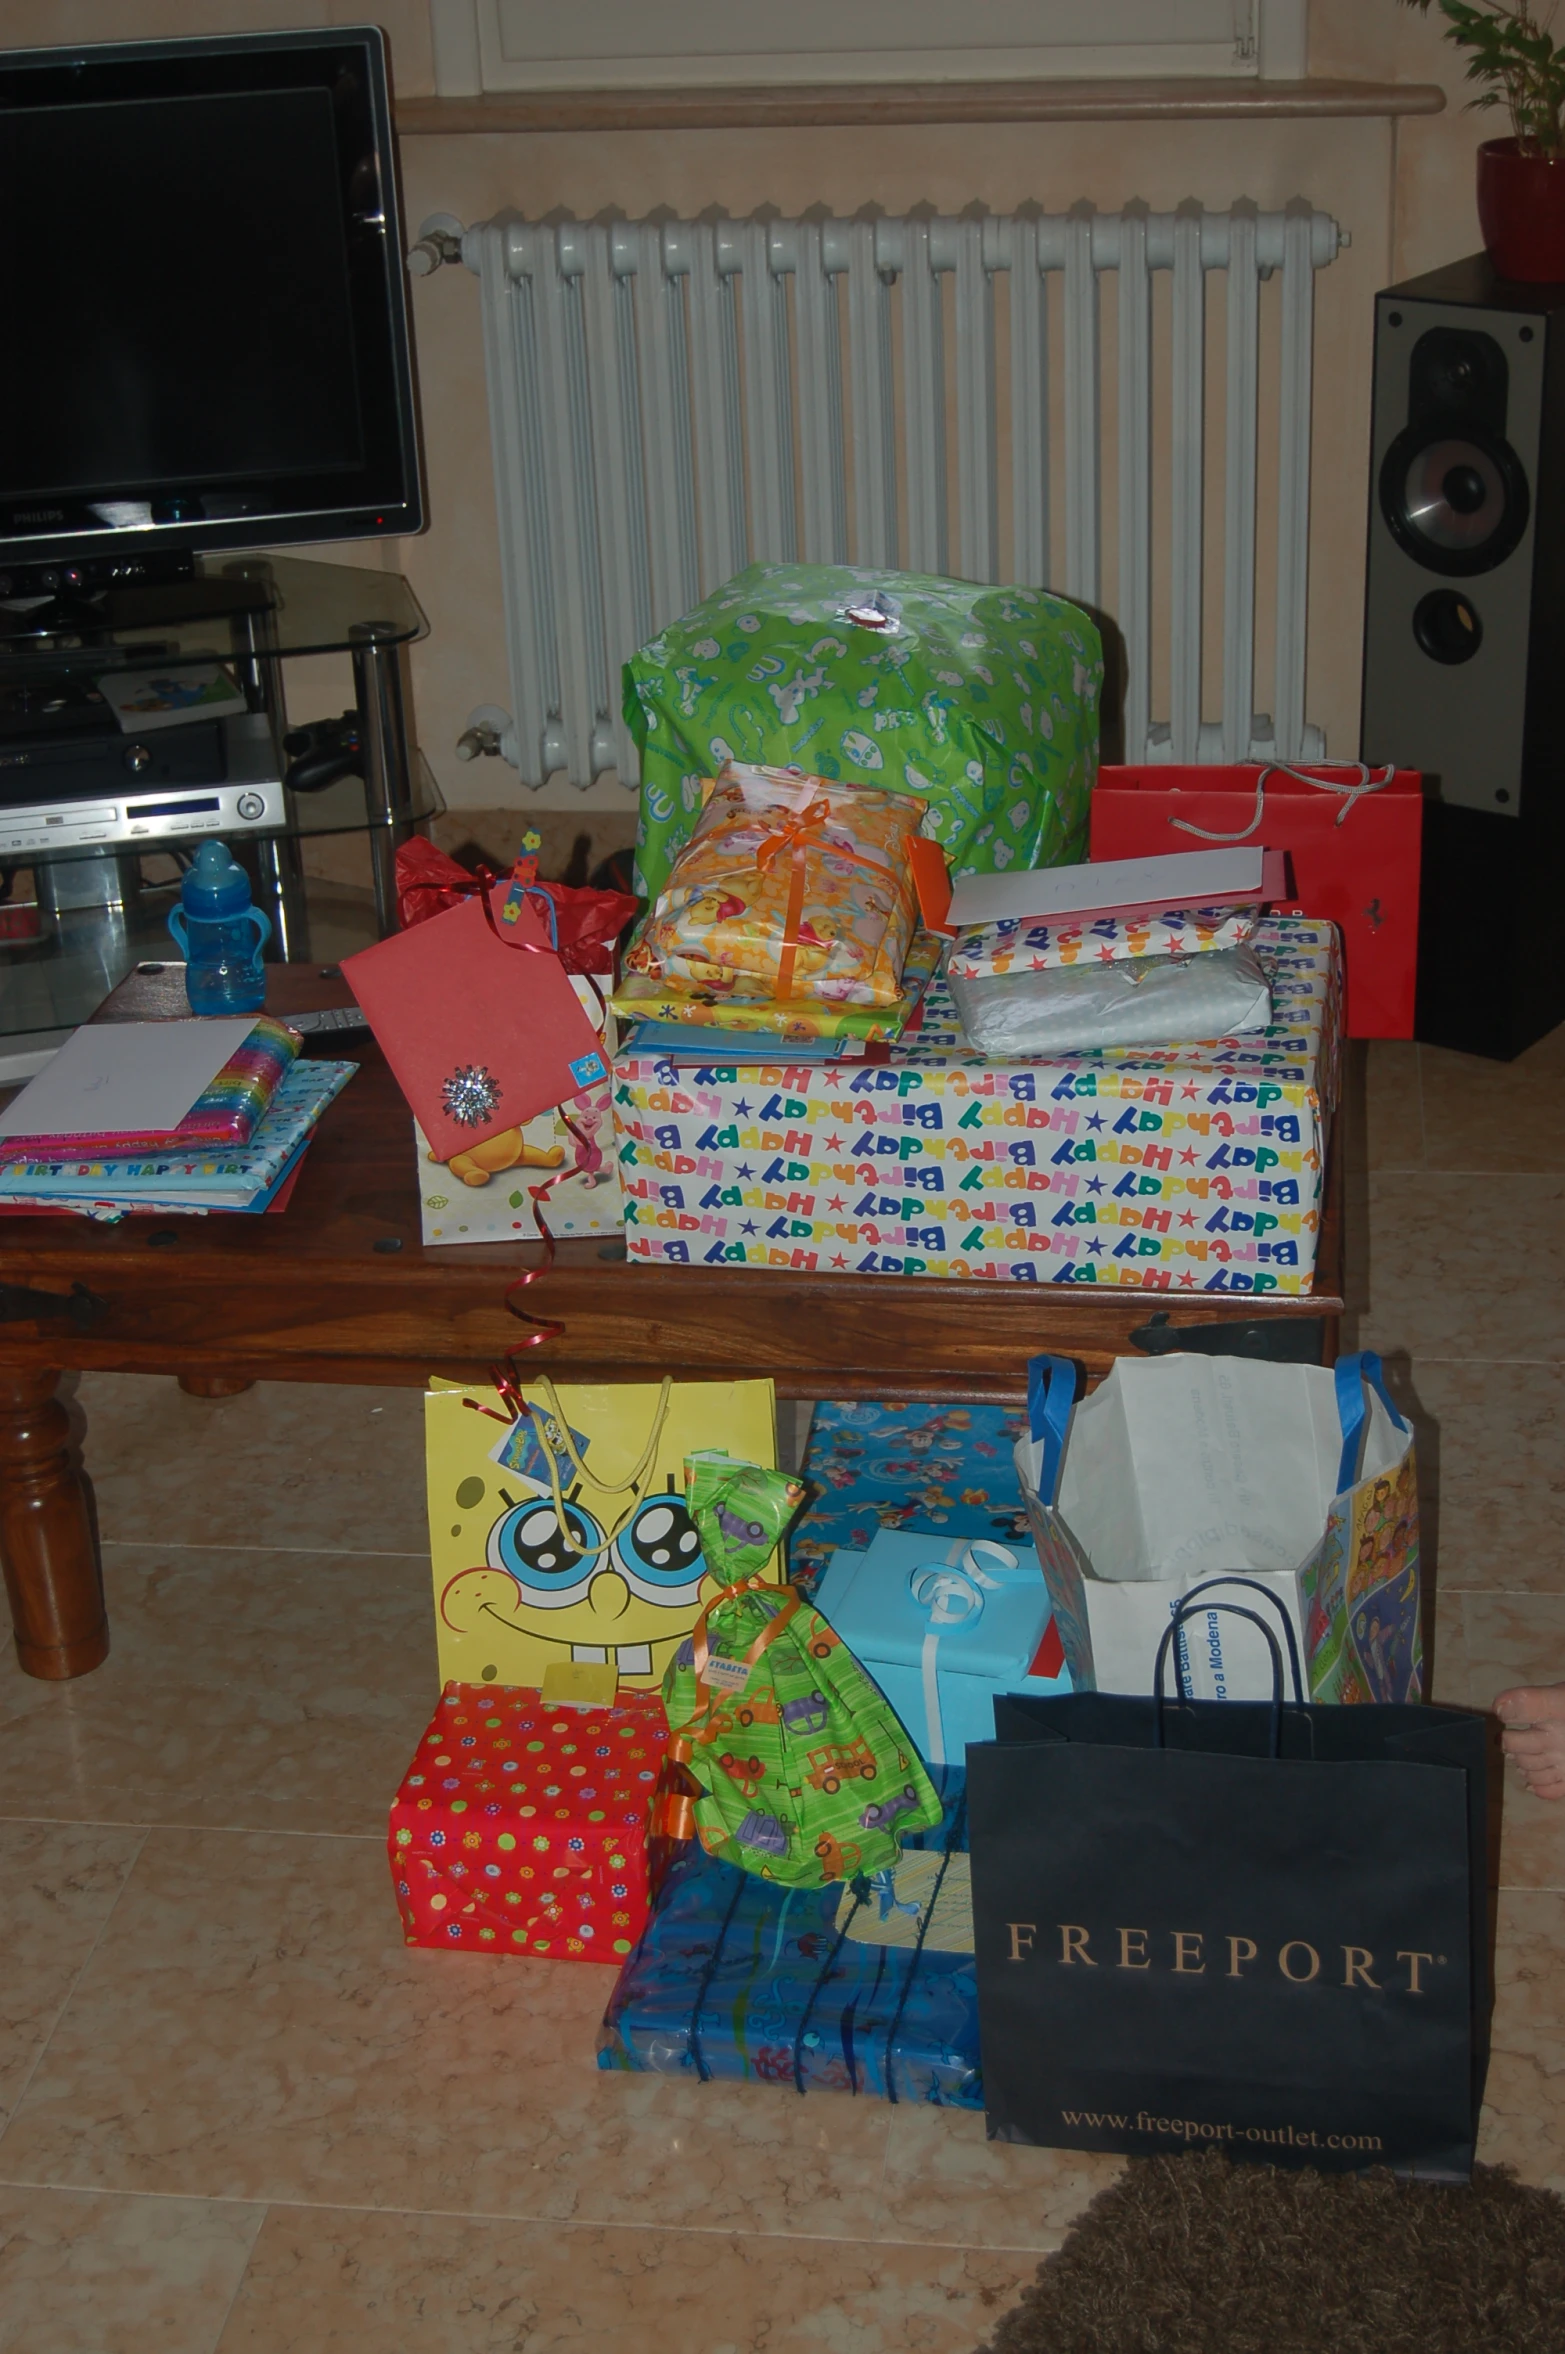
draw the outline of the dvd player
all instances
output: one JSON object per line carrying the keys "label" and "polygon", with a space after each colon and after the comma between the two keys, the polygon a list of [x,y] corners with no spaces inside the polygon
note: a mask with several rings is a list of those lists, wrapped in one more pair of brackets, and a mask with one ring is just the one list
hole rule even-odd
{"label": "dvd player", "polygon": [[[287,822],[284,792],[268,721],[264,715],[247,713],[204,724],[222,732],[212,763],[216,777],[175,782],[109,778],[84,796],[37,793],[25,802],[0,793],[0,858],[12,862],[30,853],[112,845],[138,849],[206,834],[246,834],[280,830]],[[47,784],[47,767],[35,772],[38,787]]]}

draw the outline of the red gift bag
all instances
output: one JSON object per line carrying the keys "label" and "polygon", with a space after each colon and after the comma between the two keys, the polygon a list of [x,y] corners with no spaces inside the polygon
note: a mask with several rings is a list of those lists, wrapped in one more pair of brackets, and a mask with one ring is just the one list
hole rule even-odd
{"label": "red gift bag", "polygon": [[1346,984],[1346,1035],[1364,1038],[1409,1038],[1413,1035],[1419,907],[1422,781],[1417,771],[1378,772],[1340,766],[1268,767],[1255,764],[1102,766],[1091,802],[1091,855],[1094,860],[1146,856],[1242,842],[1288,852],[1296,897],[1278,910],[1329,920],[1342,934]]}

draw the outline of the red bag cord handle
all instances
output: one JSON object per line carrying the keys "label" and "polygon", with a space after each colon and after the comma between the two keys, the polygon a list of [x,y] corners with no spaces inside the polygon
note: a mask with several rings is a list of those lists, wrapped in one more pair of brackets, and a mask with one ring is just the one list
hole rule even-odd
{"label": "red bag cord handle", "polygon": [[1368,763],[1356,762],[1357,778],[1350,784],[1311,775],[1286,762],[1272,762],[1262,767],[1257,777],[1255,810],[1248,824],[1235,832],[1210,830],[1178,817],[1170,817],[1168,823],[1172,827],[1211,842],[1234,843],[1248,840],[1262,823],[1264,812],[1264,794],[1267,778],[1281,773],[1319,790],[1339,795],[1343,802],[1334,823],[1340,827],[1361,798],[1386,786],[1397,772],[1390,763],[1381,776],[1375,777]]}

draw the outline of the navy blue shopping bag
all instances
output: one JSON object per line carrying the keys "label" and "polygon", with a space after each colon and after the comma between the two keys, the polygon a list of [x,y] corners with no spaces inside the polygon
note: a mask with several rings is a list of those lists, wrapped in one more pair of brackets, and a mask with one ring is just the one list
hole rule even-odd
{"label": "navy blue shopping bag", "polygon": [[1490,1996],[1486,1896],[1486,1727],[1481,1715],[1426,1705],[1315,1706],[1284,1700],[1281,1652],[1259,1614],[1250,1614],[1273,1650],[1272,1703],[1165,1700],[1162,1689],[1180,1618],[1162,1639],[1156,1698],[1092,1694],[995,1700],[997,1740],[967,1750],[976,1954],[986,2110],[992,2138],[1140,2154],[1219,2146],[1232,2158],[1346,2169],[1379,2165],[1446,2180],[1469,2175],[1486,2063]]}

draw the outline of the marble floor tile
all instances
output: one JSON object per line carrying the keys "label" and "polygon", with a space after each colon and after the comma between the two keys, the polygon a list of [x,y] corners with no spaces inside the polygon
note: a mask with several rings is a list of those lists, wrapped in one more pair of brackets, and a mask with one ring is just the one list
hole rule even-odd
{"label": "marble floor tile", "polygon": [[64,2191],[0,2187],[0,2354],[154,2354],[212,2354],[243,2276],[265,2210],[201,2200],[128,2199]]}
{"label": "marble floor tile", "polygon": [[[1500,1691],[1518,1684],[1565,1682],[1565,1595],[1469,1593],[1461,1596],[1468,1667],[1466,1704],[1488,1710]],[[1540,1800],[1525,1789],[1514,1766],[1504,1765],[1499,1875],[1503,1887],[1565,1890],[1565,1802]]]}
{"label": "marble floor tile", "polygon": [[1411,1041],[1370,1041],[1367,1048],[1364,1094],[1364,1157],[1370,1170],[1421,1170],[1425,1165],[1424,1120],[1419,1047]]}
{"label": "marble floor tile", "polygon": [[80,1376],[75,1402],[86,1419],[85,1458],[97,1498],[101,1534],[108,1539],[169,1545],[287,1547],[428,1556],[421,1390],[265,1381],[227,1400],[188,1397],[172,1377],[92,1373]]}
{"label": "marble floor tile", "polygon": [[1093,2198],[1123,2172],[1124,2160],[1099,2153],[1033,2148],[987,2140],[982,2114],[899,2103],[891,2112],[880,2235],[932,2245],[945,2242],[971,2247],[1024,2247],[1043,2253],[1056,2248]]}
{"label": "marble floor tile", "polygon": [[1565,1031],[1557,1030],[1509,1064],[1431,1046],[1418,1047],[1426,1161],[1430,1170],[1550,1172],[1565,1169]]}
{"label": "marble floor tile", "polygon": [[1404,1351],[1414,1358],[1565,1361],[1565,1175],[1456,1175],[1430,1172],[1411,1183],[1404,1175],[1371,1172],[1368,1180],[1370,1215],[1370,1306],[1360,1325],[1360,1345],[1382,1351]]}
{"label": "marble floor tile", "polygon": [[0,1814],[164,1824],[200,1824],[383,1836],[387,1807],[439,1695],[427,1561],[408,1557],[110,1545],[103,1550],[113,1648],[101,1669],[66,1684],[50,1684],[25,1676],[9,1653],[0,1667]]}
{"label": "marble floor tile", "polygon": [[1443,1706],[1469,1707],[1469,1667],[1466,1638],[1465,1598],[1462,1594],[1448,1595],[1436,1592],[1432,1616],[1425,1616],[1425,1697]]}
{"label": "marble floor tile", "polygon": [[1442,1593],[1473,1588],[1565,1593],[1565,1365],[1423,1358],[1387,1365],[1394,1396],[1415,1427],[1426,1519],[1432,1523],[1433,1572]]}
{"label": "marble floor tile", "polygon": [[1518,1683],[1565,1682],[1565,1595],[1472,1592],[1461,1595],[1467,1652],[1469,1705],[1489,1709],[1499,1692]]}
{"label": "marble floor tile", "polygon": [[703,2227],[853,2239],[871,2236],[878,2212],[889,2112],[883,2104],[597,2070],[595,2033],[613,1978],[608,1968],[423,1952],[405,1947],[378,1841],[154,1831],[0,2144],[0,2178],[116,2190],[487,2213],[545,2219]]}
{"label": "marble floor tile", "polygon": [[1500,1893],[1493,2048],[1478,2149],[1481,2161],[1513,2165],[1524,2181],[1565,2194],[1565,1893],[1509,1890]]}
{"label": "marble floor tile", "polygon": [[945,2247],[735,2238],[727,2233],[574,2228],[563,2231],[447,2217],[349,2216],[274,2208],[267,2219],[219,2346],[223,2354],[479,2354],[623,2354],[634,2345],[686,2354],[969,2354],[1035,2269],[1030,2256]]}
{"label": "marble floor tile", "polygon": [[142,1833],[104,1826],[0,1821],[0,2051],[0,2118],[10,2113],[37,2061],[55,2021],[116,1902],[142,1844]]}

